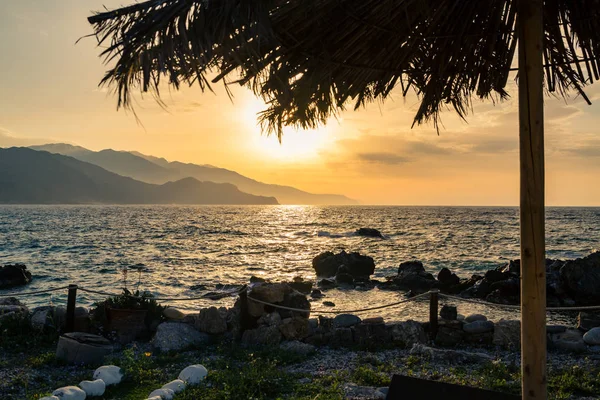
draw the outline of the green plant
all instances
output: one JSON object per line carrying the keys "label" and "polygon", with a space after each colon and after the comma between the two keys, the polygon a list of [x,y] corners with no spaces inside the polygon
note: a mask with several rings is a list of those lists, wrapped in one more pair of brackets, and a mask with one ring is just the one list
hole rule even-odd
{"label": "green plant", "polygon": [[159,321],[163,320],[163,312],[166,307],[159,304],[150,292],[137,290],[133,293],[126,288],[123,288],[123,292],[119,295],[109,297],[101,302],[94,303],[94,307],[91,312],[93,322],[105,325],[107,321],[107,309],[140,310],[147,310],[145,321],[148,327],[155,321]]}

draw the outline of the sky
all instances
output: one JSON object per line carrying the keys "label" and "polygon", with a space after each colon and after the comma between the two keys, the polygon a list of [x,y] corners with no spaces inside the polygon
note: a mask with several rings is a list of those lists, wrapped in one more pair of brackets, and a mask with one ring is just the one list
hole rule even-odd
{"label": "sky", "polygon": [[[199,87],[186,88],[179,92],[163,91],[166,108],[160,107],[150,95],[140,97],[135,108],[141,123],[131,113],[116,110],[116,97],[97,85],[107,68],[98,56],[101,51],[93,37],[75,41],[92,32],[85,18],[95,11],[129,4],[128,0],[2,0],[0,7],[0,147],[62,142],[79,145],[94,150],[106,149],[131,150],[179,161],[213,165],[233,170],[263,182],[290,185],[310,192],[343,194],[366,204],[436,205],[519,205],[517,89],[513,79],[508,87],[511,99],[496,105],[476,100],[472,114],[463,123],[450,110],[442,114],[443,127],[438,134],[431,124],[410,129],[419,100],[414,96],[404,98],[396,92],[384,103],[374,103],[358,111],[346,111],[323,127],[313,131],[286,130],[282,145],[273,137],[263,136],[256,122],[256,113],[266,107],[247,88],[232,87],[234,98],[230,99],[220,84],[215,87],[215,93],[202,93]],[[590,107],[575,95],[567,101],[550,97],[546,98],[546,200],[549,206],[600,206],[600,84],[588,88],[587,92],[594,104]]]}

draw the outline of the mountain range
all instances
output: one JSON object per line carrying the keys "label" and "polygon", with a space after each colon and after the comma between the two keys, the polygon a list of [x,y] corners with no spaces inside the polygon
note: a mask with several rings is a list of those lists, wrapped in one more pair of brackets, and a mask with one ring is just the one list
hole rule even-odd
{"label": "mountain range", "polygon": [[176,161],[170,162],[163,158],[145,155],[134,151],[117,151],[110,149],[98,151],[92,151],[82,147],[59,143],[29,147],[33,149],[72,157],[78,160],[98,166],[108,171],[143,182],[161,185],[169,182],[178,181],[185,178],[193,178],[203,182],[228,183],[236,186],[240,191],[259,196],[275,197],[280,204],[313,204],[344,205],[357,204],[357,202],[343,195],[331,194],[315,194],[303,191],[293,187],[263,183],[242,175],[234,171],[209,165],[203,165],[184,163]]}
{"label": "mountain range", "polygon": [[[258,196],[242,192],[234,185],[227,183],[201,182],[195,178],[189,177],[160,184],[152,184],[116,174],[91,163],[82,161],[70,156],[24,148],[0,149],[0,203],[19,204],[279,204],[274,197]],[[141,157],[130,155],[135,161]]]}

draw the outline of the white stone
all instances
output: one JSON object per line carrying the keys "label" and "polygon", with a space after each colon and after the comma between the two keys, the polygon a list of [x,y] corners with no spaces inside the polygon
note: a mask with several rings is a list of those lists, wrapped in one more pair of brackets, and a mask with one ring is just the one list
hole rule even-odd
{"label": "white stone", "polygon": [[101,379],[97,379],[93,381],[88,381],[88,380],[80,382],[79,387],[86,392],[87,396],[101,396],[104,394],[106,387],[106,383]]}
{"label": "white stone", "polygon": [[150,393],[149,398],[153,398],[157,397],[164,400],[172,400],[174,396],[174,394],[173,390],[161,388],[161,389],[154,390],[154,391]]}
{"label": "white stone", "polygon": [[86,400],[86,394],[83,390],[78,387],[74,386],[66,386],[68,387],[63,387],[55,390],[52,394],[61,400]]}
{"label": "white stone", "polygon": [[207,377],[208,371],[203,365],[198,364],[196,365],[192,365],[187,367],[182,370],[177,379],[183,380],[186,384],[194,385],[199,383]]}
{"label": "white stone", "polygon": [[39,399],[40,400],[61,400],[58,397],[54,396],[48,396],[44,397]]}
{"label": "white stone", "polygon": [[96,370],[93,375],[94,380],[100,379],[104,381],[107,386],[117,384],[121,382],[123,375],[119,366],[110,365],[108,366],[102,366],[97,369]]}
{"label": "white stone", "polygon": [[178,393],[184,390],[186,385],[184,381],[180,379],[176,379],[162,386],[162,388],[167,389],[172,389],[174,393]]}
{"label": "white stone", "polygon": [[586,332],[583,337],[584,342],[589,345],[600,345],[600,327],[595,327]]}
{"label": "white stone", "polygon": [[150,397],[146,400],[161,400],[163,399],[159,396],[152,396],[154,397]]}

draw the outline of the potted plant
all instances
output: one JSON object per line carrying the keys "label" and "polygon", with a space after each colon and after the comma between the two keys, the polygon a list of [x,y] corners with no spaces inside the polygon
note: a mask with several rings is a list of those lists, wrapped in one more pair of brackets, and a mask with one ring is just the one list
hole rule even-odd
{"label": "potted plant", "polygon": [[121,343],[127,343],[144,334],[150,332],[152,327],[162,320],[164,307],[157,303],[152,294],[145,291],[141,292],[139,289],[134,292],[129,291],[127,288],[123,288],[123,292],[119,295],[110,297],[101,302],[95,304],[95,308],[93,311],[93,319],[101,325],[107,333],[115,332],[118,338]]}

